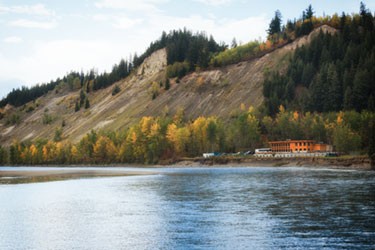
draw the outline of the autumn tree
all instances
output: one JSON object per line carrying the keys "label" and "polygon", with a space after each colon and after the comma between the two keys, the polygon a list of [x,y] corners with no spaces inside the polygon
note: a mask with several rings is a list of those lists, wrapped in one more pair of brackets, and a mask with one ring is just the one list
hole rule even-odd
{"label": "autumn tree", "polygon": [[116,162],[117,153],[117,149],[114,144],[112,140],[105,136],[99,136],[99,137],[93,147],[93,155],[96,163],[112,163]]}

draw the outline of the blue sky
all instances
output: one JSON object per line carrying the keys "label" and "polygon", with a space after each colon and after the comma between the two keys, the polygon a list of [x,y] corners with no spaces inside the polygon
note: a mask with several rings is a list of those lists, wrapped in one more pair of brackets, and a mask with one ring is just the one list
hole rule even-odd
{"label": "blue sky", "polygon": [[[86,72],[94,67],[99,72],[110,71],[113,64],[118,63],[121,58],[127,58],[135,52],[139,54],[143,52],[151,42],[159,38],[163,30],[167,31],[186,27],[194,31],[204,31],[213,35],[216,40],[230,43],[234,36],[239,41],[244,43],[256,39],[265,39],[268,25],[276,9],[280,9],[284,21],[300,17],[303,10],[311,3],[317,16],[344,12],[349,13],[358,12],[360,1],[353,0],[285,1],[270,0],[266,1],[240,0],[187,0],[183,1],[163,0],[139,0],[135,1],[111,0],[0,0],[0,98],[4,96],[14,88],[24,85],[29,86],[39,83],[43,83],[63,76],[72,70]],[[375,11],[375,0],[368,0],[364,3],[371,11]]]}

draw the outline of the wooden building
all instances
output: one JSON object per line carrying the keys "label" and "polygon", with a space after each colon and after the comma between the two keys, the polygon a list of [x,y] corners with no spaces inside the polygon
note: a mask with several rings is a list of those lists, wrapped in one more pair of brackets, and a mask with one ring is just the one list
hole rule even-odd
{"label": "wooden building", "polygon": [[269,142],[271,149],[272,152],[285,152],[289,153],[306,152],[327,152],[332,151],[332,146],[331,146],[327,144],[317,143],[313,140],[287,140],[285,141],[273,141]]}

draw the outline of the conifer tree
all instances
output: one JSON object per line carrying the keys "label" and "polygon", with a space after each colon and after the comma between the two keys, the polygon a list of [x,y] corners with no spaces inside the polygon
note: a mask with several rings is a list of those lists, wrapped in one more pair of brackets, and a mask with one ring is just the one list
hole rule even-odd
{"label": "conifer tree", "polygon": [[85,103],[85,109],[91,108],[90,107],[90,103],[88,98],[86,98]]}
{"label": "conifer tree", "polygon": [[282,16],[280,11],[276,9],[274,18],[272,19],[270,23],[269,28],[267,31],[269,35],[272,35],[281,32],[281,28]]}

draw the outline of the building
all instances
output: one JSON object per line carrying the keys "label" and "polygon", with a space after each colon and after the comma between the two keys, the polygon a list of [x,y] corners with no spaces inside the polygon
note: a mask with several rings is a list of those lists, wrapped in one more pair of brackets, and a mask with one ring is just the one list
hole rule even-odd
{"label": "building", "polygon": [[319,143],[317,143],[313,140],[288,140],[284,141],[273,141],[269,142],[271,149],[271,151],[276,153],[280,152],[293,153],[304,152],[302,153],[319,152],[327,152],[332,151],[332,146],[327,144]]}

